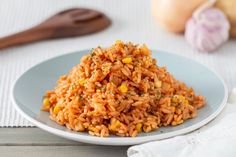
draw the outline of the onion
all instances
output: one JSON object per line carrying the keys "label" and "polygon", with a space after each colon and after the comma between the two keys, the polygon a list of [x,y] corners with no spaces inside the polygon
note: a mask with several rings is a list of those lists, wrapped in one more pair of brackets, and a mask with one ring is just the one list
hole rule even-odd
{"label": "onion", "polygon": [[230,33],[231,37],[236,37],[236,0],[217,0],[216,3],[216,5],[215,6],[220,9],[225,13],[229,20],[231,25]]}
{"label": "onion", "polygon": [[208,0],[152,0],[152,6],[151,4],[152,9],[152,13],[157,22],[164,28],[169,31],[171,32],[180,33],[178,32],[183,32],[185,28],[185,25],[187,21],[192,15],[193,11],[197,8],[202,4]]}

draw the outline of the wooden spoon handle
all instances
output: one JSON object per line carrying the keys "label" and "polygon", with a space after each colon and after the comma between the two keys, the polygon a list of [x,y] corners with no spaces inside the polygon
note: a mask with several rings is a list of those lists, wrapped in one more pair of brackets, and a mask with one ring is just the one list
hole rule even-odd
{"label": "wooden spoon handle", "polygon": [[17,33],[13,35],[2,38],[0,38],[0,49],[7,48],[13,46],[19,45],[36,41],[39,41],[44,39],[48,39],[52,34],[53,33],[51,29],[49,29],[42,27],[39,26],[22,32]]}

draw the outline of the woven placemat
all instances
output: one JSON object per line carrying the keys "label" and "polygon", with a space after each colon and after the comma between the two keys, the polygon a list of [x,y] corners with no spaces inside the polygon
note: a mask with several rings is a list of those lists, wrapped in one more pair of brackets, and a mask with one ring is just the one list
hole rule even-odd
{"label": "woven placemat", "polygon": [[162,50],[180,54],[194,59],[217,71],[225,80],[229,88],[230,89],[236,85],[236,50],[235,41],[230,41],[215,53],[211,54],[199,53],[191,49],[186,42],[183,36],[169,33],[162,30],[154,21],[150,13],[150,2],[145,0],[135,1],[137,0],[108,0],[95,0],[91,1],[83,0],[49,0],[43,0],[37,1],[27,0],[15,1],[1,0],[0,11],[1,22],[0,29],[0,37],[2,37],[17,32],[33,26],[39,23],[46,18],[66,8],[77,7],[88,7],[97,9],[104,12],[112,19],[113,23],[111,27],[102,32],[91,35],[80,37],[41,42],[19,47],[4,50],[0,50],[0,127],[27,126],[33,126],[16,112],[13,107],[10,100],[10,89],[14,81],[26,70],[36,64],[44,60],[58,55],[75,51],[94,47],[98,45],[107,46],[113,43],[115,40],[120,39],[126,41],[132,41],[136,43],[146,43],[150,48]]}

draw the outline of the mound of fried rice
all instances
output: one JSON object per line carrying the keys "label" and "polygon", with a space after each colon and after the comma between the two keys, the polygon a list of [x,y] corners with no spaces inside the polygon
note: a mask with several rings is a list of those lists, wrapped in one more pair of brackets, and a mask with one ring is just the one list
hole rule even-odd
{"label": "mound of fried rice", "polygon": [[50,112],[50,118],[59,124],[63,125],[72,130],[82,132],[87,132],[92,135],[103,137],[111,135],[126,136],[134,137],[143,132],[149,132],[168,125],[175,126],[181,124],[188,119],[193,118],[197,116],[197,109],[203,107],[205,103],[204,97],[200,95],[195,95],[194,90],[188,87],[183,83],[177,80],[167,71],[166,67],[158,67],[156,59],[152,59],[150,50],[144,45],[135,45],[132,43],[125,43],[117,40],[115,44],[108,48],[104,48],[98,47],[92,50],[89,54],[82,57],[80,63],[71,69],[68,75],[64,75],[59,78],[57,85],[53,90],[47,91],[44,97],[42,110]]}

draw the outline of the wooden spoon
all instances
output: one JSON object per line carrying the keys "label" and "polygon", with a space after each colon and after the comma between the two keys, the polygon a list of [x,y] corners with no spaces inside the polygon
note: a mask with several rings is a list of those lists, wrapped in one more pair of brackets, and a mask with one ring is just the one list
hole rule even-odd
{"label": "wooden spoon", "polygon": [[108,27],[111,23],[110,19],[107,16],[100,12],[94,10],[81,8],[76,8],[72,9],[66,10],[55,15],[48,19],[42,23],[32,28],[27,30],[7,37],[1,38],[0,39],[0,49],[6,48],[22,44],[49,39],[50,39],[79,36],[94,33],[100,31]]}

